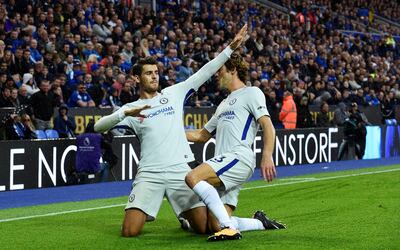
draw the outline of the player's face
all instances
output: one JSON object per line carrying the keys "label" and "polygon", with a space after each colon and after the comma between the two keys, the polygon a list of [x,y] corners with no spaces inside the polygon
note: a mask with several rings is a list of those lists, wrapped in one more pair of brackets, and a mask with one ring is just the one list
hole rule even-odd
{"label": "player's face", "polygon": [[224,66],[223,65],[217,73],[217,77],[220,89],[228,89],[228,85],[231,83],[232,79],[232,74],[229,72],[228,72],[226,67]]}
{"label": "player's face", "polygon": [[145,65],[144,64],[142,73],[139,78],[141,87],[145,92],[152,93],[157,91],[159,86],[159,75],[157,65]]}

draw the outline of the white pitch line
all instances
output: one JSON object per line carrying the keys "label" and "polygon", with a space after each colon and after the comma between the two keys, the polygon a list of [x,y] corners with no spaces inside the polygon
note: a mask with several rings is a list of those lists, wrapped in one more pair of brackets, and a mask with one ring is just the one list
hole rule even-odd
{"label": "white pitch line", "polygon": [[366,172],[353,174],[345,175],[341,175],[328,177],[324,177],[312,179],[300,180],[298,181],[281,183],[273,184],[259,186],[244,188],[240,190],[248,190],[264,188],[279,186],[283,186],[301,183],[312,182],[327,180],[337,179],[351,177],[359,176],[376,174],[383,173],[398,171],[400,171],[400,168],[396,168],[398,169],[393,169],[377,171]]}
{"label": "white pitch line", "polygon": [[57,212],[49,213],[45,214],[28,216],[5,219],[0,220],[0,223],[3,222],[15,221],[20,220],[35,218],[53,216],[65,214],[80,212],[97,210],[102,209],[117,207],[121,206],[125,206],[127,204],[115,204],[113,205],[112,205],[97,207],[81,209],[72,210]]}
{"label": "white pitch line", "polygon": [[[313,178],[309,178],[302,180],[291,182],[280,183],[267,185],[244,188],[241,190],[248,190],[281,186],[291,185],[301,183],[314,182],[319,181],[336,179],[359,176],[368,175],[391,172],[400,171],[400,167],[396,169],[393,169],[377,171],[366,172],[346,175],[333,176],[329,177]],[[15,221],[36,218],[53,216],[80,212],[97,210],[110,208],[124,206],[127,204],[115,204],[112,205],[96,207],[81,209],[72,210],[43,214],[28,216],[11,218],[7,219],[0,219],[0,223],[5,222]]]}
{"label": "white pitch line", "polygon": [[278,179],[281,181],[293,181],[308,180],[312,180],[319,179],[314,177],[310,177],[308,178],[288,178]]}

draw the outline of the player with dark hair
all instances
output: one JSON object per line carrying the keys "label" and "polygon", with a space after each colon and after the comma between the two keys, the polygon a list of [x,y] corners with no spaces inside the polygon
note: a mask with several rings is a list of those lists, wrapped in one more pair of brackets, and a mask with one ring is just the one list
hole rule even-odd
{"label": "player with dark hair", "polygon": [[191,170],[187,163],[193,161],[194,158],[186,139],[185,132],[182,120],[184,102],[229,59],[232,52],[242,44],[246,37],[247,26],[244,26],[229,45],[214,59],[185,81],[166,88],[159,92],[159,75],[156,61],[152,58],[147,58],[140,60],[133,70],[133,74],[138,78],[140,89],[140,99],[134,102],[125,105],[111,115],[101,118],[95,125],[95,130],[102,133],[118,124],[128,126],[133,129],[141,145],[141,154],[137,172],[125,211],[125,216],[122,228],[122,235],[128,237],[135,236],[139,234],[144,225],[146,220],[156,217],[164,196],[168,199],[177,217],[182,216],[188,220],[195,231],[199,233],[205,233],[207,220],[206,208],[197,195],[185,184],[184,179],[187,173]]}
{"label": "player with dark hair", "polygon": [[251,177],[255,168],[255,157],[251,148],[260,124],[263,130],[263,140],[264,144],[260,169],[265,180],[272,181],[276,174],[275,166],[272,160],[272,156],[275,138],[275,130],[270,119],[263,92],[257,87],[248,87],[244,84],[249,67],[239,54],[232,54],[231,58],[218,70],[217,77],[221,89],[227,89],[230,93],[226,99],[218,106],[216,112],[203,129],[186,132],[188,140],[194,142],[206,142],[216,133],[216,143],[215,156],[192,170],[185,178],[186,182],[203,201],[218,221],[209,218],[209,222],[212,223],[213,231],[219,231],[207,239],[210,241],[232,239],[241,239],[240,231],[274,229],[286,228],[283,224],[270,219],[262,211],[257,211],[253,219],[246,219],[231,217],[234,209],[237,205],[240,186]]}

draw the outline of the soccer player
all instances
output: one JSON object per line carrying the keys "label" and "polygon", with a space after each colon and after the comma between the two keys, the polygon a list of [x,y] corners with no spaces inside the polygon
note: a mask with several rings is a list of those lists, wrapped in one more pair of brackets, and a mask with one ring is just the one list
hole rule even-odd
{"label": "soccer player", "polygon": [[137,172],[127,204],[122,229],[122,236],[129,237],[138,235],[143,227],[146,220],[155,219],[161,205],[164,196],[168,199],[177,217],[182,216],[188,220],[195,231],[199,233],[205,233],[207,220],[206,208],[197,195],[185,184],[184,179],[190,168],[187,163],[195,160],[187,142],[182,119],[184,102],[195,91],[221,67],[229,58],[233,51],[239,47],[245,39],[247,31],[247,24],[238,33],[228,47],[223,50],[217,57],[205,65],[195,74],[183,82],[164,89],[160,92],[157,91],[159,87],[159,77],[156,60],[149,58],[140,60],[133,73],[140,80],[140,99],[134,102],[126,104],[117,111],[100,119],[95,125],[95,131],[100,132],[106,131],[117,125],[126,125],[134,130],[141,145],[141,154]]}
{"label": "soccer player", "polygon": [[242,234],[238,231],[274,229],[286,228],[283,224],[270,219],[261,211],[256,212],[253,219],[246,219],[231,217],[233,211],[237,204],[237,199],[241,185],[251,177],[255,168],[255,157],[251,148],[260,124],[262,128],[264,144],[260,168],[263,178],[267,181],[272,181],[276,174],[275,166],[272,160],[272,156],[275,139],[275,130],[270,119],[263,92],[257,87],[247,87],[244,82],[249,68],[240,55],[234,53],[228,61],[219,70],[217,74],[220,88],[229,90],[230,94],[218,107],[216,112],[203,129],[186,132],[188,140],[194,142],[205,142],[216,133],[216,142],[215,157],[208,160],[195,168],[186,176],[185,181],[203,201],[220,224],[213,225],[213,230],[218,232],[208,238],[209,241],[232,239],[240,239]]}

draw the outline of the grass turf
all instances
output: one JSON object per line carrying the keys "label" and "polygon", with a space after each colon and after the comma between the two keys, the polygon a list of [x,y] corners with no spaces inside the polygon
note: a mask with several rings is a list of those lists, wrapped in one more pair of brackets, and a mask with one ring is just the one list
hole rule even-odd
{"label": "grass turf", "polygon": [[0,210],[0,220],[65,211],[114,205],[116,207],[4,222],[0,222],[0,249],[96,249],[126,249],[130,248],[143,249],[212,249],[231,248],[254,249],[372,249],[398,249],[400,245],[400,171],[345,177],[351,174],[356,174],[393,169],[400,169],[400,165],[391,166],[312,175],[286,179],[278,179],[273,187],[261,181],[248,183],[241,192],[238,208],[235,214],[241,217],[249,217],[256,209],[264,209],[270,217],[279,219],[288,225],[287,230],[243,232],[243,240],[212,243],[206,242],[206,235],[197,235],[182,231],[167,202],[165,200],[156,221],[146,224],[141,236],[134,238],[120,238],[120,229],[126,197],[107,199]]}

